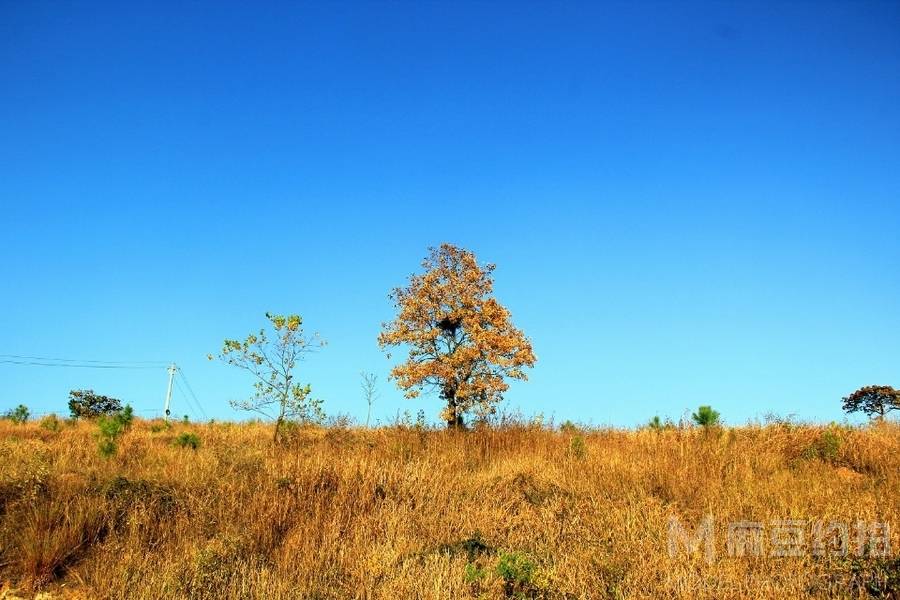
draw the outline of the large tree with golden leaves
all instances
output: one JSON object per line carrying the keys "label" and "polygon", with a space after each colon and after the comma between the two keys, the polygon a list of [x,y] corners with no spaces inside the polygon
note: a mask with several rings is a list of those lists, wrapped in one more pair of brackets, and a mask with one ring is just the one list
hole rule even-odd
{"label": "large tree with golden leaves", "polygon": [[437,391],[446,404],[443,416],[449,428],[462,427],[464,414],[473,411],[481,415],[490,414],[508,387],[506,378],[527,380],[524,367],[533,367],[536,360],[530,340],[510,322],[510,312],[492,296],[494,264],[479,266],[472,252],[445,243],[438,248],[430,248],[430,254],[423,262],[424,273],[412,275],[407,286],[395,289],[390,296],[397,310],[396,319],[384,324],[378,342],[381,347],[404,346],[410,348],[407,361],[392,368],[391,376],[410,399],[425,391]]}

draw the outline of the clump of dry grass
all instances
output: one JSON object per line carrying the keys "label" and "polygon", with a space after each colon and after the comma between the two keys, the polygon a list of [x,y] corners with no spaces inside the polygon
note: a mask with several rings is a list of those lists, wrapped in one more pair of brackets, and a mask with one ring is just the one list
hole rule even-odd
{"label": "clump of dry grass", "polygon": [[[728,557],[725,544],[728,522],[793,520],[900,524],[900,426],[887,424],[862,428],[777,425],[716,429],[554,431],[526,425],[459,433],[415,428],[292,428],[283,445],[271,445],[271,429],[260,424],[160,425],[136,420],[112,458],[99,457],[91,423],[66,424],[58,428],[0,423],[0,590],[46,591],[60,597],[121,598],[549,598],[896,597],[900,588],[900,561],[869,556]],[[716,555],[711,565],[700,552],[668,555],[669,518],[675,517],[690,530],[708,516],[713,517]],[[203,442],[196,448],[173,442],[191,431]]]}

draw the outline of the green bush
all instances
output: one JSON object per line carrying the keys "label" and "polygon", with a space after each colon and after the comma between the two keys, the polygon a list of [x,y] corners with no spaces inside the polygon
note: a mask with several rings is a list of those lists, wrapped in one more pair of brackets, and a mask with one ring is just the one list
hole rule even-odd
{"label": "green bush", "polygon": [[819,451],[821,459],[831,462],[835,462],[839,455],[840,448],[842,444],[842,439],[832,430],[830,429],[823,432],[819,439]]}
{"label": "green bush", "polygon": [[578,432],[578,427],[575,423],[570,420],[567,420],[560,425],[560,431],[563,433],[572,434]]}
{"label": "green bush", "polygon": [[124,429],[129,429],[134,419],[133,413],[133,409],[130,405],[126,404],[124,408],[115,415],[115,417],[122,425]]}
{"label": "green bush", "polygon": [[199,436],[192,432],[182,432],[173,442],[174,445],[182,448],[189,448],[193,450],[197,450],[200,447],[201,443]]}
{"label": "green bush", "polygon": [[583,458],[586,454],[587,450],[586,445],[584,438],[580,435],[576,435],[571,439],[569,451],[571,455],[577,458]]}
{"label": "green bush", "polygon": [[115,454],[117,450],[117,444],[115,440],[110,438],[101,437],[98,441],[98,450],[101,456],[105,458],[109,458]]}
{"label": "green bush", "polygon": [[806,459],[819,459],[825,462],[832,464],[836,463],[839,457],[842,444],[842,440],[833,427],[831,427],[821,432],[816,440],[804,450],[802,456]]}
{"label": "green bush", "polygon": [[717,426],[721,424],[719,412],[712,409],[711,406],[706,405],[700,406],[696,412],[692,414],[692,418],[695,423],[696,424],[703,427],[710,427]]}
{"label": "green bush", "polygon": [[167,421],[163,420],[164,421],[159,421],[151,423],[150,428],[151,433],[157,433],[171,429],[172,425]]}
{"label": "green bush", "polygon": [[658,415],[653,417],[647,422],[646,427],[650,430],[656,432],[660,432],[666,430],[670,430],[675,429],[675,425],[670,418],[666,418],[664,422]]}
{"label": "green bush", "polygon": [[476,564],[468,563],[465,568],[465,579],[466,583],[473,584],[479,582],[487,577],[487,571],[482,567]]}
{"label": "green bush", "polygon": [[865,588],[868,593],[866,597],[875,598],[900,598],[900,557],[879,558],[867,556],[863,557],[853,558],[849,566],[849,571],[855,581],[865,582]]}
{"label": "green bush", "polygon": [[100,417],[98,421],[98,449],[102,457],[109,457],[116,453],[117,447],[117,441],[126,430],[130,428],[133,420],[133,410],[130,405],[126,405],[123,409],[112,415],[105,415]]}
{"label": "green bush", "polygon": [[57,432],[62,428],[62,423],[55,413],[50,414],[45,416],[40,422],[40,427],[49,431]]}
{"label": "green bush", "polygon": [[535,563],[522,552],[501,552],[496,569],[497,574],[504,580],[506,596],[518,596],[526,594],[531,590],[536,568]]}
{"label": "green bush", "polygon": [[16,424],[23,424],[29,419],[30,413],[28,408],[23,404],[21,404],[16,407],[5,412],[3,418],[10,420]]}
{"label": "green bush", "polygon": [[97,394],[92,390],[72,390],[69,394],[70,398],[68,404],[72,418],[85,418],[92,419],[104,415],[108,416],[116,414],[122,410],[121,400]]}

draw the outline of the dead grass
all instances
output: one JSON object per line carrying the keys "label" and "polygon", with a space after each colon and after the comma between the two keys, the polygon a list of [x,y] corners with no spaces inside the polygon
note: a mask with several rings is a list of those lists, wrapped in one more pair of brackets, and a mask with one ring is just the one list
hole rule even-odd
{"label": "dead grass", "polygon": [[[706,432],[698,429],[556,432],[522,425],[460,434],[398,427],[375,429],[294,429],[285,445],[272,446],[270,428],[256,424],[180,425],[154,432],[151,423],[138,421],[110,460],[99,457],[92,424],[65,425],[55,433],[34,423],[19,426],[0,421],[0,597],[48,592],[57,598],[502,598],[513,595],[537,598],[726,598],[899,597],[900,563],[892,558],[798,556],[731,557],[726,550],[727,524],[732,521],[757,521],[766,525],[781,520],[900,523],[900,427],[890,424],[861,428],[776,425]],[[670,516],[692,529],[708,514],[714,518],[716,558],[709,565],[700,552],[670,557],[667,548]],[[202,443],[198,450],[177,447],[172,441],[183,431],[197,432]],[[572,452],[574,435],[584,438],[581,450]]]}

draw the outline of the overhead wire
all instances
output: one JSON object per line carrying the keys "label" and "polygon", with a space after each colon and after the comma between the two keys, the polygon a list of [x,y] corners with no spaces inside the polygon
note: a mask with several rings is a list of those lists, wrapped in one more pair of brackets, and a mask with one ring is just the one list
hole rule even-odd
{"label": "overhead wire", "polygon": [[[65,368],[120,369],[161,369],[166,368],[171,364],[167,361],[110,361],[45,357],[37,356],[6,354],[0,354],[0,364]],[[197,420],[201,414],[204,419],[209,418],[181,367],[177,367],[177,373],[186,388],[182,388],[178,378],[173,379],[182,394],[189,409]]]}
{"label": "overhead wire", "polygon": [[125,365],[129,366],[134,365],[161,366],[168,365],[167,361],[111,361],[101,360],[79,359],[60,358],[24,355],[0,354],[0,359],[30,360],[48,362],[92,364],[115,365]]}
{"label": "overhead wire", "polygon": [[198,408],[203,415],[204,419],[208,420],[208,417],[202,405],[193,390],[184,373],[183,369],[179,367],[178,373],[191,395]]}
{"label": "overhead wire", "polygon": [[137,365],[115,364],[83,364],[71,362],[61,363],[63,362],[46,362],[27,360],[18,360],[0,359],[0,364],[8,364],[28,366],[37,366],[67,368],[82,368],[105,369],[163,369],[164,365]]}
{"label": "overhead wire", "polygon": [[175,379],[175,383],[176,387],[185,399],[185,403],[188,409],[193,416],[195,420],[199,419],[198,415],[191,404],[188,396],[177,379]]}

